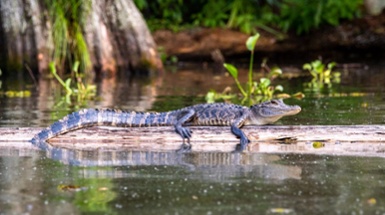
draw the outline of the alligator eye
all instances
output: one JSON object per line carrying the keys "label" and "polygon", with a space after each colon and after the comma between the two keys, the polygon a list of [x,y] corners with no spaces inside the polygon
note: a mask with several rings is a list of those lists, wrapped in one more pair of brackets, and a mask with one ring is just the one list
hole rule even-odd
{"label": "alligator eye", "polygon": [[271,100],[271,104],[276,105],[278,105],[278,102],[275,100]]}

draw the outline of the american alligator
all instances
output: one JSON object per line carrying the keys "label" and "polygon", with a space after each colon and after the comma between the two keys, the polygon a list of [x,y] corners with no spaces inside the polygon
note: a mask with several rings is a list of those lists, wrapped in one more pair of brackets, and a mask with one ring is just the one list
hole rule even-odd
{"label": "american alligator", "polygon": [[262,125],[274,123],[283,116],[295,115],[301,111],[300,107],[296,105],[287,105],[281,100],[272,100],[248,107],[238,105],[222,103],[206,104],[199,104],[168,112],[134,112],[111,109],[84,109],[70,114],[35,135],[31,142],[38,146],[40,142],[45,142],[51,138],[75,129],[99,125],[106,125],[120,127],[139,127],[162,126],[174,126],[175,130],[184,140],[187,139],[188,144],[193,132],[187,126],[230,126],[233,134],[240,139],[240,144],[238,150],[243,151],[250,141],[240,128],[245,125]]}

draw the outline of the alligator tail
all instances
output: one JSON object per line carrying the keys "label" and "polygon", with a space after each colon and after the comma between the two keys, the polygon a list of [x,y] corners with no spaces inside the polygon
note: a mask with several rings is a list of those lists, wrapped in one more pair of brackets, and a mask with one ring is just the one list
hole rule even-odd
{"label": "alligator tail", "polygon": [[154,113],[146,112],[128,112],[120,110],[108,109],[84,109],[79,111],[71,113],[62,119],[54,123],[34,136],[31,141],[33,144],[37,145],[41,148],[47,148],[38,143],[44,142],[51,138],[59,135],[76,129],[99,125],[106,125],[120,127],[141,127],[160,126],[164,126],[173,124],[174,119],[173,118],[171,112]]}

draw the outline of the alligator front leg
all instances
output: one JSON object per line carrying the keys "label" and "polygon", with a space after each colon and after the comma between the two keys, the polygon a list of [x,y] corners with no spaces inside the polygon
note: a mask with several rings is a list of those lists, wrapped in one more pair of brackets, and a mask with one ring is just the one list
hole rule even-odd
{"label": "alligator front leg", "polygon": [[232,133],[238,138],[240,138],[240,144],[241,145],[237,146],[236,151],[241,151],[245,150],[247,145],[250,141],[241,129],[234,125],[232,125],[231,128]]}

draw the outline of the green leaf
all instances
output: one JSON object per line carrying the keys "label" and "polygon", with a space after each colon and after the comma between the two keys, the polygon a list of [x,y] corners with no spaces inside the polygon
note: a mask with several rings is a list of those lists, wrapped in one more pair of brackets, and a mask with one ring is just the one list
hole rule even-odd
{"label": "green leaf", "polygon": [[277,68],[276,66],[272,68],[269,74],[269,77],[273,77],[277,76],[282,75],[282,71],[278,66]]}
{"label": "green leaf", "polygon": [[49,65],[49,70],[52,72],[50,73],[56,74],[56,70],[55,63],[54,62],[50,62]]}
{"label": "green leaf", "polygon": [[215,102],[216,92],[214,91],[209,91],[206,95],[205,100],[206,98],[207,103],[213,103]]}
{"label": "green leaf", "polygon": [[260,86],[264,88],[267,88],[271,83],[270,79],[266,78],[261,78],[260,81]]}
{"label": "green leaf", "polygon": [[276,92],[277,91],[283,92],[283,87],[281,85],[277,85],[275,88]]}
{"label": "green leaf", "polygon": [[71,82],[71,80],[69,77],[65,82],[65,86],[69,88],[70,88],[71,84],[70,86]]}
{"label": "green leaf", "polygon": [[75,61],[74,65],[73,66],[72,70],[77,72],[79,67],[79,61]]}
{"label": "green leaf", "polygon": [[258,40],[260,36],[259,33],[256,33],[255,35],[248,38],[246,42],[246,46],[249,51],[253,51],[257,42],[257,40]]}
{"label": "green leaf", "polygon": [[331,70],[336,66],[336,63],[334,62],[332,62],[328,64],[327,67],[330,71]]}
{"label": "green leaf", "polygon": [[307,63],[303,65],[303,69],[306,70],[312,70],[312,66],[308,63]]}
{"label": "green leaf", "polygon": [[235,80],[236,79],[238,78],[238,71],[236,67],[230,64],[226,64],[225,62],[224,66]]}

